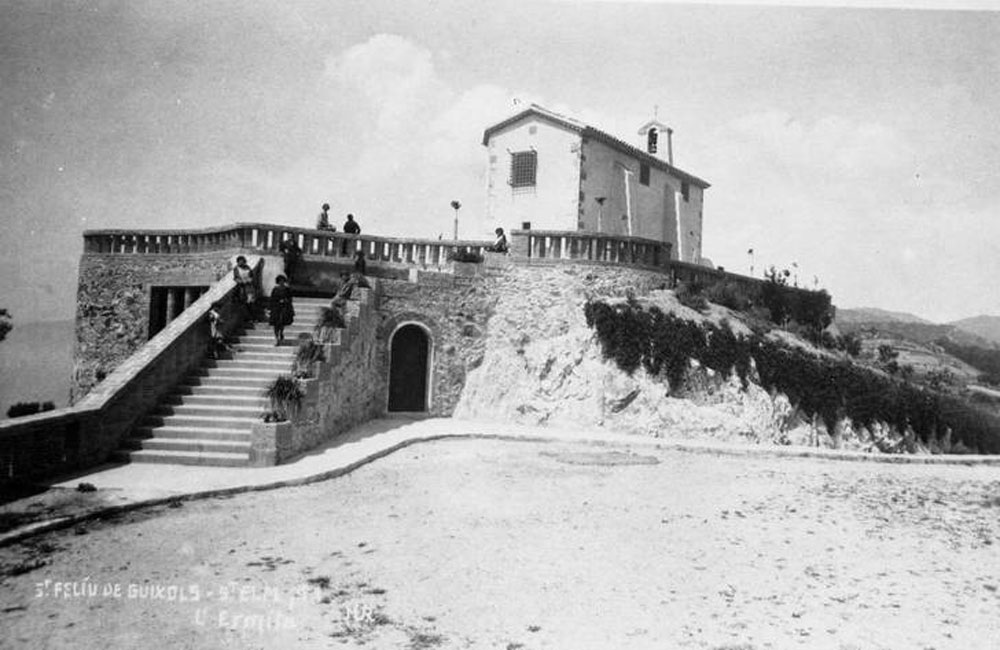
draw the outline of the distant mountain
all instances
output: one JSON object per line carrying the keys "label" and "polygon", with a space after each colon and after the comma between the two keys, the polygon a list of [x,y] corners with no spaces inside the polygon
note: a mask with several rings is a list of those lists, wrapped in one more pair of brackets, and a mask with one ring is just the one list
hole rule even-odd
{"label": "distant mountain", "polygon": [[[947,324],[937,324],[909,313],[894,312],[875,308],[837,309],[835,322],[840,332],[861,334],[866,333],[870,336],[879,336],[897,340],[909,341],[922,345],[932,345],[943,340],[962,346],[973,346],[989,350],[1000,346],[1000,318],[983,316]],[[970,322],[970,327],[960,327],[959,324]],[[994,333],[995,338],[982,335]]]}
{"label": "distant mountain", "polygon": [[974,317],[968,318],[948,323],[956,328],[987,340],[995,344],[1000,345],[1000,317],[996,316],[981,315]]}
{"label": "distant mountain", "polygon": [[862,307],[851,309],[837,309],[836,316],[836,323],[841,324],[866,323],[915,323],[932,325],[932,322],[912,314],[903,312],[895,312],[876,308]]}

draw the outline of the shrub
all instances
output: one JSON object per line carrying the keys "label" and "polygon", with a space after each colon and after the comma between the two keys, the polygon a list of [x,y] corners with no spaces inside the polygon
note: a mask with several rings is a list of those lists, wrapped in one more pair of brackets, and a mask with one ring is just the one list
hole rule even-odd
{"label": "shrub", "polygon": [[477,252],[468,250],[451,251],[447,257],[448,261],[458,262],[477,263],[483,262],[483,255]]}
{"label": "shrub", "polygon": [[703,292],[705,297],[711,302],[724,306],[735,311],[744,312],[751,308],[759,298],[759,292],[754,292],[746,284],[723,280],[712,285]]}
{"label": "shrub", "polygon": [[795,321],[819,331],[826,329],[833,321],[835,314],[830,295],[824,290],[810,291],[787,286],[789,273],[786,269],[780,273],[772,266],[765,275],[766,280],[761,287],[760,298],[763,303],[770,311],[773,322],[783,325],[790,321]]}
{"label": "shrub", "polygon": [[681,304],[698,312],[705,312],[708,308],[708,302],[706,298],[703,294],[703,285],[696,281],[679,283],[674,292],[676,297]]}
{"label": "shrub", "polygon": [[50,411],[55,409],[54,402],[47,401],[43,403],[37,402],[20,402],[13,405],[7,410],[7,417],[12,418],[36,414],[40,412]]}
{"label": "shrub", "polygon": [[831,431],[838,420],[846,416],[859,425],[869,426],[877,421],[887,423],[898,431],[912,430],[925,443],[943,438],[950,430],[955,440],[982,453],[1000,453],[1000,416],[981,409],[956,396],[944,394],[885,376],[844,359],[830,359],[756,335],[749,337],[734,334],[728,325],[697,324],[663,312],[655,307],[645,310],[633,301],[612,306],[602,302],[588,302],[585,306],[586,323],[597,332],[605,358],[614,360],[623,371],[631,374],[641,365],[652,375],[666,375],[672,390],[681,387],[691,358],[727,377],[735,371],[746,388],[752,360],[763,388],[784,393],[807,417],[820,417]]}
{"label": "shrub", "polygon": [[837,337],[836,342],[837,349],[844,351],[849,355],[853,357],[856,357],[860,355],[862,348],[862,342],[856,335],[849,333]]}

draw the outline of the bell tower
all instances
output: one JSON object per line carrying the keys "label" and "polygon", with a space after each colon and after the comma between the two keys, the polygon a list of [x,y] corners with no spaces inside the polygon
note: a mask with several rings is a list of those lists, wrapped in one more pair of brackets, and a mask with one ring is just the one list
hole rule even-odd
{"label": "bell tower", "polygon": [[673,163],[672,138],[673,129],[659,121],[657,116],[658,108],[654,108],[654,118],[640,127],[638,134],[645,137],[645,150],[648,154],[662,158],[664,157],[660,152],[663,146],[663,140],[662,135],[665,134],[666,138],[666,160],[672,167]]}

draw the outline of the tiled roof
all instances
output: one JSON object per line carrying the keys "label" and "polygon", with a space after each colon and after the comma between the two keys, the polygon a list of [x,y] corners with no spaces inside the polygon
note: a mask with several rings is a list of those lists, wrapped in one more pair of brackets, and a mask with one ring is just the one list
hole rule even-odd
{"label": "tiled roof", "polygon": [[590,138],[601,142],[633,157],[641,162],[662,170],[680,179],[691,183],[703,189],[710,187],[708,182],[669,164],[665,161],[619,139],[605,132],[582,123],[574,119],[555,113],[535,104],[531,104],[528,108],[486,129],[483,138],[483,145],[487,145],[493,134],[532,115],[581,134],[582,138]]}

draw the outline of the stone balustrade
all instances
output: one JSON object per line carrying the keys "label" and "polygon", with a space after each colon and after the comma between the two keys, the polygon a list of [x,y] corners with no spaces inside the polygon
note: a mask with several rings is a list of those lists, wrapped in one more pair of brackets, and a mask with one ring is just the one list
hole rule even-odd
{"label": "stone balustrade", "polygon": [[[454,254],[463,253],[483,254],[492,242],[472,240],[447,240],[385,237],[365,234],[358,235],[270,224],[241,223],[230,226],[196,230],[146,231],[105,230],[84,232],[84,252],[104,254],[185,254],[237,249],[275,255],[282,240],[293,238],[307,256],[339,261],[351,260],[357,251],[363,251],[369,261],[416,267],[446,267]],[[635,237],[620,236],[574,231],[515,230],[510,233],[510,250],[514,260],[572,260],[666,269],[670,266],[671,243]]]}
{"label": "stone balustrade", "polygon": [[630,266],[658,268],[666,268],[670,265],[671,243],[637,237],[619,236],[580,231],[515,230],[511,234],[511,252],[515,257],[536,260],[561,260],[602,262]]}
{"label": "stone balustrade", "polygon": [[337,232],[258,223],[241,223],[225,227],[195,230],[146,231],[101,230],[84,232],[84,252],[109,254],[183,254],[215,251],[234,248],[267,253],[278,253],[280,242],[289,238],[294,239],[305,255],[336,259],[352,259],[358,250],[364,251],[368,260],[418,266],[446,266],[450,255],[460,252],[482,253],[490,242],[481,241],[399,238]]}

